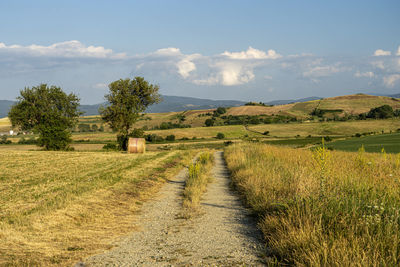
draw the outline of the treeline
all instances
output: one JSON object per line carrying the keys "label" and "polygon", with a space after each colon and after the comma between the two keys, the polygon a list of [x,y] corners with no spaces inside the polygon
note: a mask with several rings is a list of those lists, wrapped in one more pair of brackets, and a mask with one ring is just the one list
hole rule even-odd
{"label": "treeline", "polygon": [[104,132],[104,126],[102,125],[100,125],[100,127],[96,124],[85,124],[81,123],[83,124],[78,124],[77,129],[75,129],[75,131],[80,132]]}
{"label": "treeline", "polygon": [[243,105],[248,106],[260,106],[271,107],[275,105],[272,105],[266,104],[262,102],[248,102]]}
{"label": "treeline", "polygon": [[228,125],[245,125],[270,124],[295,122],[298,121],[296,117],[281,115],[265,116],[267,115],[229,115],[227,116],[222,116],[218,118],[214,117],[205,121],[205,126]]}
{"label": "treeline", "polygon": [[[400,109],[393,110],[393,108],[389,105],[383,105],[375,108],[371,108],[369,112],[362,113],[357,115],[351,114],[344,114],[343,116],[339,116],[338,113],[342,113],[344,111],[341,109],[321,109],[315,108],[310,114],[311,116],[315,116],[328,121],[332,120],[335,121],[359,120],[374,119],[384,119],[396,117],[400,117]],[[333,117],[326,117],[327,114],[333,114]]]}

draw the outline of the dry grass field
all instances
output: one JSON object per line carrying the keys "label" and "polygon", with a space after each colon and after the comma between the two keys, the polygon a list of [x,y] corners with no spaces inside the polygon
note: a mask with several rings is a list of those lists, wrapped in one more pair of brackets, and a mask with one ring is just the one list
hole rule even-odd
{"label": "dry grass field", "polygon": [[182,168],[181,164],[188,164],[195,151],[150,152],[143,155],[114,152],[103,153],[93,152],[57,152],[0,150],[0,266],[70,266],[85,256],[109,248],[111,243],[120,235],[132,231],[132,221],[142,202],[151,196],[162,182]]}
{"label": "dry grass field", "polygon": [[8,118],[0,118],[0,132],[6,132],[10,130],[11,128],[11,124]]}
{"label": "dry grass field", "polygon": [[269,251],[269,256],[274,258],[276,262],[285,265],[314,266],[398,266],[400,262],[400,154],[353,152],[334,152],[321,148],[311,151],[256,144],[244,143],[229,146],[224,153],[235,185],[242,193],[247,202],[260,217],[260,225],[263,231]]}

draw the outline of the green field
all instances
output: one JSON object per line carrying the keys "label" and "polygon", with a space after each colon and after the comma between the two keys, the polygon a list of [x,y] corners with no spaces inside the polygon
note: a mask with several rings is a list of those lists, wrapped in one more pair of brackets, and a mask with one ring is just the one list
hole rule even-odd
{"label": "green field", "polygon": [[355,151],[359,150],[362,145],[364,146],[366,152],[381,152],[383,147],[386,152],[391,153],[400,153],[400,133],[394,133],[392,134],[386,134],[376,135],[361,137],[357,138],[357,137],[345,140],[339,140],[328,144],[328,146],[336,150],[351,151]]}

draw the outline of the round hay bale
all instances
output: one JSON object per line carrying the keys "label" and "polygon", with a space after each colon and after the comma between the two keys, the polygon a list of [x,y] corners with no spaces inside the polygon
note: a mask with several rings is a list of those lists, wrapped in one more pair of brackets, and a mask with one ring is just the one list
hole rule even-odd
{"label": "round hay bale", "polygon": [[129,138],[128,147],[127,152],[130,153],[145,153],[145,139],[143,138]]}

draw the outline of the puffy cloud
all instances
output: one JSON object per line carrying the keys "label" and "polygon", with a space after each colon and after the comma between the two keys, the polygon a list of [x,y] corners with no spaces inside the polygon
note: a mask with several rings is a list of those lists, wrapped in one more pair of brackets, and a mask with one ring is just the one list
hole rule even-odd
{"label": "puffy cloud", "polygon": [[243,66],[243,65],[230,62],[218,62],[214,67],[216,70],[216,74],[215,74],[203,79],[196,79],[192,82],[199,85],[213,85],[220,84],[226,86],[233,86],[243,84],[249,82],[255,78],[252,68],[248,66]]}
{"label": "puffy cloud", "polygon": [[112,49],[107,49],[101,46],[86,46],[80,42],[75,40],[57,43],[47,46],[36,45],[34,44],[28,46],[14,45],[7,46],[6,44],[0,42],[0,53],[6,53],[10,55],[14,55],[28,57],[39,57],[62,58],[82,58],[117,59],[121,59],[126,57],[126,53],[114,53]]}
{"label": "puffy cloud", "polygon": [[164,56],[168,57],[181,56],[182,54],[179,48],[169,47],[170,48],[165,48],[159,49],[150,55],[159,56]]}
{"label": "puffy cloud", "polygon": [[399,56],[400,56],[400,47],[399,45],[396,55]]}
{"label": "puffy cloud", "polygon": [[400,80],[400,74],[393,74],[391,75],[390,75],[383,77],[383,81],[385,86],[388,87],[392,88],[397,82],[398,81]]}
{"label": "puffy cloud", "polygon": [[359,78],[363,77],[372,78],[374,77],[374,73],[370,71],[366,72],[361,72],[357,71],[354,75],[355,77]]}
{"label": "puffy cloud", "polygon": [[243,84],[250,82],[255,78],[254,68],[268,61],[282,57],[273,50],[270,50],[266,52],[249,47],[248,50],[239,52],[230,52],[226,51],[221,54],[209,56],[205,56],[198,54],[183,54],[179,48],[170,47],[161,49],[149,54],[141,56],[136,67],[138,69],[150,68],[152,70],[158,69],[162,71],[160,68],[167,69],[172,73],[174,72],[187,81],[199,85],[216,85],[231,86]]}
{"label": "puffy cloud", "polygon": [[282,57],[282,56],[277,53],[276,52],[276,51],[271,49],[267,51],[267,54],[263,51],[250,47],[249,47],[247,51],[235,52],[231,52],[225,51],[222,55],[232,59],[276,59]]}
{"label": "puffy cloud", "polygon": [[391,54],[391,52],[390,51],[386,51],[381,49],[377,49],[374,53],[374,56],[390,56]]}

